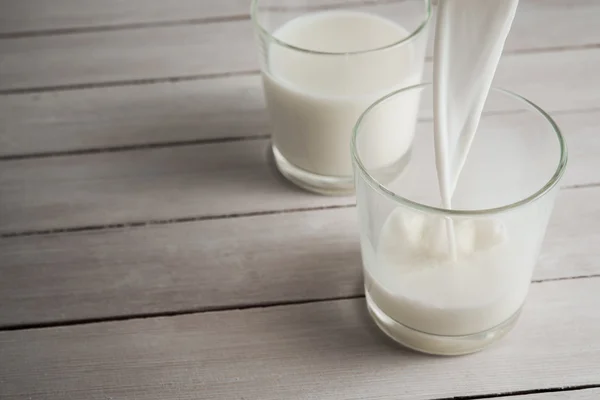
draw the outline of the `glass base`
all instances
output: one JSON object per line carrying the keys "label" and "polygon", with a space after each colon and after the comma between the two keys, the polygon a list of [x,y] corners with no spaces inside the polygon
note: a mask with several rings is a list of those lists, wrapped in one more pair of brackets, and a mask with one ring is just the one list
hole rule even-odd
{"label": "glass base", "polygon": [[458,336],[446,336],[430,334],[415,330],[404,325],[391,318],[377,307],[367,292],[366,296],[367,308],[372,318],[379,328],[389,337],[400,344],[406,347],[419,352],[435,355],[452,356],[463,355],[473,353],[481,350],[495,342],[507,334],[515,325],[521,312],[521,308],[507,320],[493,328],[482,332],[468,335]]}
{"label": "glass base", "polygon": [[[272,144],[272,151],[276,167],[285,178],[296,185],[306,190],[320,194],[334,196],[348,195],[354,193],[354,176],[329,176],[316,174],[300,168],[289,162],[281,153],[276,146]],[[409,151],[392,165],[376,170],[371,171],[371,174],[377,177],[380,182],[386,183],[398,178],[406,168],[410,160],[411,152]]]}
{"label": "glass base", "polygon": [[312,173],[295,166],[286,159],[279,151],[274,144],[272,150],[276,166],[282,175],[291,182],[300,187],[306,190],[317,193],[327,195],[345,195],[354,193],[354,180],[353,176],[344,177],[340,176],[327,176]]}

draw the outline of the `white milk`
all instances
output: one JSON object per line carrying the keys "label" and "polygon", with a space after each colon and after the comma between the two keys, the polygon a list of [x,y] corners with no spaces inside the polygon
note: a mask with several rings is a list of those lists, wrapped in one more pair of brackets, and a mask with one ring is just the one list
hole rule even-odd
{"label": "white milk", "polygon": [[[443,208],[452,209],[451,199],[474,137],[489,90],[508,34],[516,12],[518,0],[443,0],[439,3],[434,50],[434,121],[436,164]],[[451,221],[447,220],[446,227],[449,249],[452,258],[456,258],[455,249],[456,245]]]}
{"label": "white milk", "polygon": [[[366,51],[391,45],[406,38],[410,34],[400,26],[380,16],[356,11],[327,11],[299,17],[287,22],[272,35],[284,42],[300,48],[341,54],[314,54],[290,49],[273,42],[269,47],[269,61],[263,76],[266,99],[273,127],[273,142],[281,154],[291,163],[300,168],[315,174],[333,176],[352,176],[352,171],[349,144],[353,127],[361,113],[378,98],[396,89],[420,82],[423,56],[411,42],[378,51]],[[381,108],[378,127],[372,133],[375,138],[367,151],[375,154],[378,164],[370,168],[390,166],[406,153],[412,140],[419,97],[392,102]]]}
{"label": "white milk", "polygon": [[[447,336],[475,334],[492,328],[506,321],[519,310],[527,293],[538,244],[519,234],[518,221],[487,219],[460,220],[452,224],[441,217],[421,214],[404,209],[396,209],[390,215],[382,228],[376,249],[365,249],[367,295],[383,313],[404,325],[422,332]],[[442,204],[446,208],[451,208],[451,199],[468,152],[519,0],[441,0],[438,12],[434,64],[434,114],[436,161]],[[433,347],[432,352],[445,352]]]}
{"label": "white milk", "polygon": [[467,220],[457,223],[455,227],[457,243],[457,262],[452,261],[447,250],[447,237],[443,228],[444,220],[440,217],[428,217],[406,210],[396,209],[387,219],[381,232],[376,252],[367,251],[365,281],[367,293],[380,310],[393,319],[415,330],[438,335],[467,335],[481,332],[503,323],[519,310],[527,294],[537,248],[529,239],[516,234],[509,236],[504,224],[494,219]]}

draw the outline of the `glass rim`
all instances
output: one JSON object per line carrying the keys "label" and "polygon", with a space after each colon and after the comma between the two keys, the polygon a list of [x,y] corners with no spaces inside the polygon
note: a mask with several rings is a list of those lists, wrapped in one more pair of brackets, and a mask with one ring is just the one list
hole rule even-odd
{"label": "glass rim", "polygon": [[522,101],[545,119],[552,128],[558,140],[560,148],[560,158],[554,174],[543,186],[525,198],[509,204],[493,208],[468,210],[464,209],[448,209],[441,207],[431,206],[414,201],[399,195],[388,189],[368,172],[358,155],[357,144],[357,137],[364,118],[376,107],[385,101],[401,93],[415,89],[431,86],[431,82],[423,83],[396,90],[380,98],[373,103],[362,113],[354,126],[351,141],[351,151],[353,163],[355,167],[355,173],[359,172],[365,180],[375,191],[396,203],[421,211],[430,212],[447,216],[477,216],[501,213],[533,202],[547,194],[560,180],[566,169],[568,154],[566,142],[559,127],[551,116],[540,107],[531,101],[511,91],[499,88],[491,87],[492,91],[506,95],[514,99]]}
{"label": "glass rim", "polygon": [[334,56],[343,56],[364,54],[381,51],[408,43],[417,37],[419,33],[425,29],[432,17],[432,13],[431,0],[422,0],[425,4],[425,10],[426,14],[424,19],[412,33],[398,41],[391,43],[387,45],[360,51],[342,52],[331,52],[314,50],[292,45],[274,36],[264,27],[260,23],[258,19],[258,7],[260,0],[251,0],[250,16],[254,27],[260,34],[265,36],[275,43],[283,47],[296,51],[308,54]]}

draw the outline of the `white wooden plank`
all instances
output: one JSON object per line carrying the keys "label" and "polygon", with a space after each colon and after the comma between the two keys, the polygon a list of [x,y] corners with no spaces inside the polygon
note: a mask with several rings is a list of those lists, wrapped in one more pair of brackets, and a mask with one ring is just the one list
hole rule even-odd
{"label": "white wooden plank", "polygon": [[[216,18],[249,18],[249,0],[178,0],[167,2],[160,0],[104,0],[100,2],[93,0],[0,0],[0,33],[15,33],[32,31],[57,30],[146,24]],[[517,17],[513,28],[514,36],[524,46],[537,46],[541,39],[545,47],[551,42],[554,46],[579,45],[598,43],[600,35],[595,22],[600,14],[600,5],[594,0],[521,0]],[[549,37],[531,35],[531,32],[546,31]],[[510,37],[508,46],[517,45],[517,40]],[[323,1],[324,4],[338,4],[340,0]],[[578,21],[577,30],[573,31],[573,21]],[[552,29],[548,31],[548,21],[553,21]],[[568,13],[572,18],[559,18]]]}
{"label": "white wooden plank", "polygon": [[97,224],[103,225],[131,221],[168,220],[173,218],[269,211],[354,203],[352,198],[315,196],[293,186],[280,177],[268,160],[269,141],[265,140],[253,140],[242,142],[180,147],[27,160],[5,161],[0,164],[0,232]]}
{"label": "white wooden plank", "polygon": [[150,78],[171,77],[181,75],[209,74],[253,70],[258,68],[258,54],[253,42],[252,29],[249,21],[212,24],[158,27],[123,31],[96,32],[67,35],[32,37],[0,40],[0,89],[9,89],[34,86],[46,86]]}
{"label": "white wooden plank", "polygon": [[402,350],[385,340],[368,319],[363,299],[316,303],[292,306],[148,319],[0,333],[0,397],[7,400],[24,398],[45,400],[86,397],[94,399],[129,398],[153,400],[170,398],[187,399],[337,399],[420,400],[559,387],[598,384],[600,379],[600,313],[594,312],[600,301],[599,278],[533,284],[524,313],[515,330],[501,342],[481,353],[461,358],[441,358],[424,356]]}
{"label": "white wooden plank", "polygon": [[[506,45],[507,51],[521,51],[525,49],[553,47],[580,46],[599,43],[600,33],[597,22],[600,17],[600,3],[595,0],[520,0],[517,13]],[[551,22],[552,26],[546,25]]]}
{"label": "white wooden plank", "polygon": [[4,155],[86,149],[158,143],[187,142],[197,140],[264,135],[269,133],[260,75],[134,86],[125,86],[72,91],[0,96],[0,120],[4,121],[0,127],[0,155]]}
{"label": "white wooden plank", "polygon": [[[22,154],[171,142],[202,140],[216,138],[263,135],[269,132],[260,77],[255,75],[204,80],[41,93],[0,96],[0,156]],[[523,54],[507,56],[502,61],[496,80],[496,85],[510,88],[528,97],[550,111],[558,111],[593,108],[600,104],[600,76],[596,73],[600,65],[600,49],[542,54]]]}
{"label": "white wooden plank", "polygon": [[173,0],[166,2],[162,0],[101,0],[0,0],[0,33],[14,33],[34,31],[59,30],[96,27],[105,27],[137,24],[158,23],[172,21],[187,21],[195,19],[201,19],[231,17],[248,17],[249,7],[249,0]]}
{"label": "white wooden plank", "polygon": [[[269,141],[260,139],[248,141],[135,151],[129,151],[25,160],[2,161],[0,171],[0,233],[9,232],[182,218],[208,216],[349,204],[354,199],[317,196],[306,193],[285,183],[267,160]],[[560,119],[572,152],[579,156],[571,158],[571,169],[576,172],[568,173],[562,183],[566,185],[592,184],[600,181],[600,159],[596,156],[600,151],[600,138],[595,131],[600,117],[599,111],[588,114],[563,115]],[[484,117],[504,122],[508,117],[500,115]],[[521,120],[515,117],[514,124]]]}
{"label": "white wooden plank", "polygon": [[[258,68],[258,53],[253,40],[251,24],[249,20],[213,24],[166,26],[138,29],[36,37],[17,38],[0,40],[0,89],[9,89],[131,80],[255,70]],[[507,46],[507,51],[524,51],[548,48],[576,46],[600,43],[600,34],[596,22],[600,17],[600,4],[587,0],[582,0],[574,4],[563,1],[539,1],[533,1],[521,10],[513,32]]]}
{"label": "white wooden plank", "polygon": [[569,158],[569,162],[567,170],[563,179],[565,185],[572,185],[585,184],[584,181],[588,184],[595,180],[596,172],[600,173],[600,166],[596,166],[594,161],[600,153],[600,136],[597,131],[597,125],[600,121],[600,111],[595,111],[590,113],[580,113],[555,115],[554,118],[561,130],[567,142]]}
{"label": "white wooden plank", "polygon": [[[0,241],[2,278],[0,282],[0,326],[5,326],[191,310],[202,310],[226,307],[354,296],[363,293],[360,257],[354,207],[350,208],[186,223],[104,231],[11,238]],[[590,243],[600,243],[600,231],[596,228],[600,217],[600,187],[562,191],[554,212],[534,279],[543,280],[600,274],[600,267]]]}

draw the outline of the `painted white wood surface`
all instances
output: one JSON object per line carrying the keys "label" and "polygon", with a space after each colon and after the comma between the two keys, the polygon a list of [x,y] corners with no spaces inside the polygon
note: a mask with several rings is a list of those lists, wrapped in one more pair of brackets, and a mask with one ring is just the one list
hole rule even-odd
{"label": "painted white wood surface", "polygon": [[[254,43],[251,22],[245,20],[205,24],[149,27],[139,29],[92,32],[68,35],[56,35],[7,39],[0,40],[0,89],[13,89],[149,79],[218,74],[258,70],[258,52]],[[569,6],[564,2],[538,0],[520,10],[519,18],[507,44],[507,52],[562,48],[573,46],[577,47],[600,42],[600,34],[596,22],[600,17],[600,4],[588,0],[579,6]],[[573,21],[577,21],[577,29],[573,29]]]}
{"label": "painted white wood surface", "polygon": [[59,30],[105,28],[178,21],[183,22],[197,20],[206,20],[222,18],[248,18],[249,6],[249,0],[172,0],[168,1],[160,0],[63,0],[0,0],[0,34]]}
{"label": "painted white wood surface", "polygon": [[130,86],[0,96],[0,119],[4,122],[0,127],[0,156],[5,155],[138,145],[181,142],[219,138],[244,137],[265,135],[269,132],[260,76],[255,75],[203,80]]}
{"label": "painted white wood surface", "polygon": [[84,396],[95,399],[133,398],[137,400],[178,399],[243,399],[252,400],[336,399],[420,400],[569,386],[597,384],[600,373],[600,313],[590,311],[600,303],[600,278],[541,283],[532,285],[528,302],[517,326],[509,336],[486,351],[466,357],[440,358],[420,355],[399,349],[383,338],[368,319],[363,299],[334,301],[290,306],[94,324],[79,326],[0,333],[0,396],[4,399],[59,400]]}
{"label": "painted white wood surface", "polygon": [[[363,290],[355,208],[347,208],[205,221],[133,228],[13,238],[0,241],[0,253],[2,257],[2,278],[0,282],[0,326],[7,326],[179,311],[185,311],[346,297],[361,295]],[[600,216],[600,187],[562,191],[553,214],[534,279],[543,280],[595,275],[600,275],[600,265],[597,261],[597,250],[589,243],[600,243],[600,230],[596,229]]]}
{"label": "painted white wood surface", "polygon": [[[259,75],[255,75],[191,81],[154,83],[154,84],[0,96],[0,156],[150,144],[194,141],[218,138],[245,137],[269,134],[269,129]],[[510,55],[503,59],[497,75],[495,85],[515,90],[549,111],[562,111],[595,108],[600,104],[600,76],[597,72],[600,67],[600,49],[590,50],[577,50],[551,53]],[[539,73],[542,65],[544,73]]]}
{"label": "painted white wood surface", "polygon": [[[25,160],[3,161],[0,171],[0,211],[2,218],[1,233],[61,228],[195,217],[224,216],[235,214],[350,204],[354,202],[353,197],[327,197],[308,194],[284,182],[268,160],[269,140],[263,139],[237,142],[56,157]],[[562,186],[594,184],[600,182],[600,137],[597,133],[600,112],[594,112],[592,116],[578,114],[561,116],[560,120],[572,152],[571,167],[562,182]],[[504,116],[486,116],[503,124]],[[423,160],[415,159],[414,169]],[[423,164],[420,168],[433,168]]]}
{"label": "painted white wood surface", "polygon": [[[360,261],[351,198],[320,198],[290,187],[273,172],[266,156],[268,131],[246,1],[68,0],[0,0],[0,171],[0,233],[35,233],[30,236],[0,237],[0,399],[221,399],[442,399],[576,388],[582,389],[500,398],[524,400],[598,399],[600,381],[600,278],[597,245],[600,241],[600,160],[600,96],[597,70],[600,65],[600,3],[594,0],[523,0],[496,81],[523,94],[553,112],[569,140],[571,163],[547,235],[527,308],[515,332],[496,346],[474,356],[449,359],[426,357],[400,350],[384,339],[367,319],[363,299],[323,300],[361,295]],[[94,154],[55,156],[48,153],[95,149]],[[45,235],[31,231],[73,227],[72,231]],[[205,312],[210,309],[260,306],[253,309]],[[63,324],[68,321],[79,325],[40,328],[39,324]],[[86,324],[79,320],[111,319],[116,321]],[[312,304],[271,306],[301,300]],[[162,317],[115,320],[150,314]],[[136,227],[106,227],[136,222]],[[194,315],[165,317],[183,311]]]}
{"label": "painted white wood surface", "polygon": [[549,393],[533,394],[529,395],[517,396],[507,398],[503,396],[499,399],[514,400],[595,400],[600,398],[600,389],[592,388],[593,389],[572,391]]}
{"label": "painted white wood surface", "polygon": [[[162,0],[31,0],[0,0],[0,34],[52,30],[85,29],[136,26],[147,24],[155,24],[177,22],[186,23],[220,18],[227,19],[249,18],[249,0],[177,0],[166,2]],[[556,47],[575,45],[579,46],[599,43],[600,37],[596,22],[600,16],[600,4],[595,0],[520,0],[519,10],[508,45],[512,49]],[[322,0],[326,4],[336,4],[348,0]],[[578,21],[575,30],[572,21]]]}

